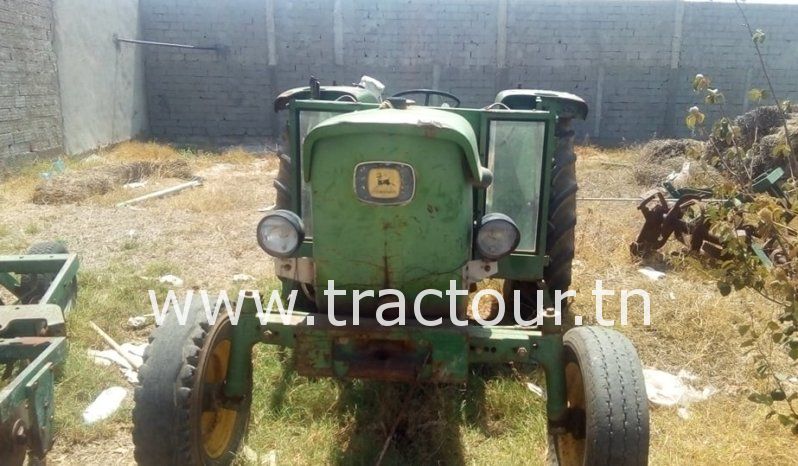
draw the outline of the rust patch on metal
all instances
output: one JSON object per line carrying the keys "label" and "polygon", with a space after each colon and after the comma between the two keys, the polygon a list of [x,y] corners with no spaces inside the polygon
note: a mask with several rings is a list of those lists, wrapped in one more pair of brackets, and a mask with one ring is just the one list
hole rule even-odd
{"label": "rust patch on metal", "polygon": [[[692,194],[681,196],[670,208],[662,192],[658,192],[643,200],[638,207],[644,217],[644,224],[634,242],[630,244],[630,251],[633,255],[642,256],[662,247],[672,235],[694,252],[702,252],[715,257],[721,249],[720,240],[709,232],[709,227],[703,213],[703,207],[701,203],[701,196]],[[693,208],[698,209],[697,215],[688,221],[683,218]]]}

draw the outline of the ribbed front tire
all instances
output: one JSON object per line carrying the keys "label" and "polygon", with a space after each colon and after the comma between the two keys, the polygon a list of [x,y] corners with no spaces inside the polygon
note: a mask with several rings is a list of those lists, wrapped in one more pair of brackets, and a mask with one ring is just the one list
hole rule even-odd
{"label": "ribbed front tire", "polygon": [[617,331],[602,327],[578,327],[570,330],[563,336],[568,414],[564,432],[558,431],[549,435],[548,461],[550,465],[567,466],[639,466],[648,464],[649,438],[649,419],[648,404],[641,364],[634,348],[630,341]]}

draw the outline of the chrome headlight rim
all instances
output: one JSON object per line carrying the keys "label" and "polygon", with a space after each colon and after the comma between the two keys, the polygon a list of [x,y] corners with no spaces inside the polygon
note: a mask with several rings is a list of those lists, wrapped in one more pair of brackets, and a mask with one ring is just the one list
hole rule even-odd
{"label": "chrome headlight rim", "polygon": [[[257,240],[260,247],[268,254],[274,257],[283,258],[288,258],[293,256],[302,244],[305,238],[304,224],[301,218],[294,212],[286,210],[275,210],[265,215],[259,222],[256,231]],[[295,245],[286,251],[276,251],[268,247],[264,242],[264,237],[261,233],[266,222],[276,218],[285,221],[295,232],[297,236],[297,240]]]}
{"label": "chrome headlight rim", "polygon": [[[497,261],[509,255],[517,249],[521,238],[520,231],[512,218],[505,214],[499,213],[489,213],[482,217],[477,228],[475,240],[476,249],[480,256],[488,260]],[[514,238],[507,249],[499,254],[493,254],[485,249],[480,243],[480,232],[491,223],[503,223],[510,227],[514,234]]]}

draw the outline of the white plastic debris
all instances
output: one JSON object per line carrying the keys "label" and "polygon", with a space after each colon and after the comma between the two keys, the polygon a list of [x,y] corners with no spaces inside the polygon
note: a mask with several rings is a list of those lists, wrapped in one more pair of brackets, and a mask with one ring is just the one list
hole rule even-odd
{"label": "white plastic debris", "polygon": [[132,370],[122,369],[121,371],[123,375],[123,376],[131,385],[135,385],[139,383],[138,373],[136,370]]}
{"label": "white plastic debris", "polygon": [[376,79],[366,75],[361,77],[359,85],[365,89],[377,98],[378,102],[382,100],[382,95],[385,88],[385,85]]}
{"label": "white plastic debris", "polygon": [[688,183],[691,177],[691,161],[685,161],[679,173],[673,172],[667,177],[666,181],[670,182],[674,186],[678,188],[683,187]]}
{"label": "white plastic debris", "polygon": [[527,381],[526,386],[529,391],[542,398],[542,399],[546,399],[546,394],[543,388],[533,383]]}
{"label": "white plastic debris", "polygon": [[277,466],[277,454],[276,450],[271,450],[264,454],[260,454],[248,446],[244,446],[241,450],[241,456],[245,463],[249,464],[265,466]]}
{"label": "white plastic debris", "polygon": [[184,282],[181,278],[171,274],[167,274],[159,278],[159,282],[171,285],[177,287],[183,286]]}
{"label": "white plastic debris", "polygon": [[123,188],[128,189],[135,189],[144,187],[148,184],[147,183],[146,181],[139,181],[135,182],[131,182],[123,185]]}
{"label": "white plastic debris", "polygon": [[689,418],[688,406],[692,403],[706,400],[717,391],[714,387],[708,386],[700,390],[694,388],[687,382],[697,380],[696,376],[683,370],[676,375],[646,367],[643,371],[648,399],[653,405],[668,407],[677,407],[677,415],[685,420]]}
{"label": "white plastic debris", "polygon": [[653,281],[659,280],[665,277],[666,275],[665,273],[656,270],[650,267],[643,267],[639,269],[638,268],[638,272],[642,274],[648,278]]}
{"label": "white plastic debris", "polygon": [[125,351],[134,356],[141,358],[143,358],[146,349],[149,343],[123,343],[121,346]]}
{"label": "white plastic debris", "polygon": [[[101,365],[108,365],[112,363],[123,369],[133,370],[135,369],[129,361],[115,350],[111,349],[101,351],[89,349],[87,352],[93,359],[97,363]],[[140,344],[124,343],[119,346],[128,356],[132,360],[140,366],[143,362],[143,353],[147,345],[146,343]]]}
{"label": "white plastic debris", "polygon": [[126,389],[118,386],[114,386],[103,391],[84,411],[82,415],[85,423],[90,424],[100,421],[109,417],[118,410],[128,393]]}
{"label": "white plastic debris", "polygon": [[132,384],[138,383],[138,373],[131,363],[131,361],[135,362],[139,367],[143,362],[143,355],[148,343],[135,344],[133,343],[124,343],[120,345],[120,349],[126,353],[127,358],[123,357],[118,351],[112,349],[101,351],[89,349],[87,353],[97,365],[106,366],[116,365],[120,370],[125,379]]}
{"label": "white plastic debris", "polygon": [[241,456],[244,461],[248,464],[259,464],[259,456],[257,452],[248,446],[244,446],[241,450]]}
{"label": "white plastic debris", "polygon": [[127,327],[134,329],[139,329],[143,328],[147,325],[148,319],[147,321],[147,316],[135,316],[129,318],[127,322]]}
{"label": "white plastic debris", "polygon": [[259,212],[266,212],[274,210],[276,208],[276,204],[272,204],[263,208],[259,208],[258,211]]}
{"label": "white plastic debris", "polygon": [[246,282],[255,280],[255,277],[252,276],[247,274],[235,274],[232,279],[233,282],[236,283]]}
{"label": "white plastic debris", "polygon": [[88,354],[93,358],[94,363],[98,365],[107,367],[112,365],[113,361],[102,356],[92,353],[100,353],[95,350],[88,350]]}
{"label": "white plastic debris", "polygon": [[122,368],[132,369],[132,365],[114,350],[105,350],[101,351],[89,349],[87,352],[90,357],[92,357],[94,362],[99,365],[105,366],[109,366],[114,363]]}

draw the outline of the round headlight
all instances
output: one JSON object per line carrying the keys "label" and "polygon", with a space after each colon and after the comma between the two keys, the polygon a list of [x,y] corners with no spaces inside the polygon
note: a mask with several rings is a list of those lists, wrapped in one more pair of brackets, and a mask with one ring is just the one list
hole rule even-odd
{"label": "round headlight", "polygon": [[478,251],[481,256],[490,260],[497,260],[502,258],[511,253],[518,246],[520,239],[520,232],[514,221],[506,215],[498,213],[492,213],[484,216],[481,221],[477,232],[476,245]]}
{"label": "round headlight", "polygon": [[291,211],[283,210],[277,210],[266,215],[259,223],[257,229],[258,244],[269,254],[276,257],[289,257],[297,250],[304,239],[304,226],[300,217]]}

